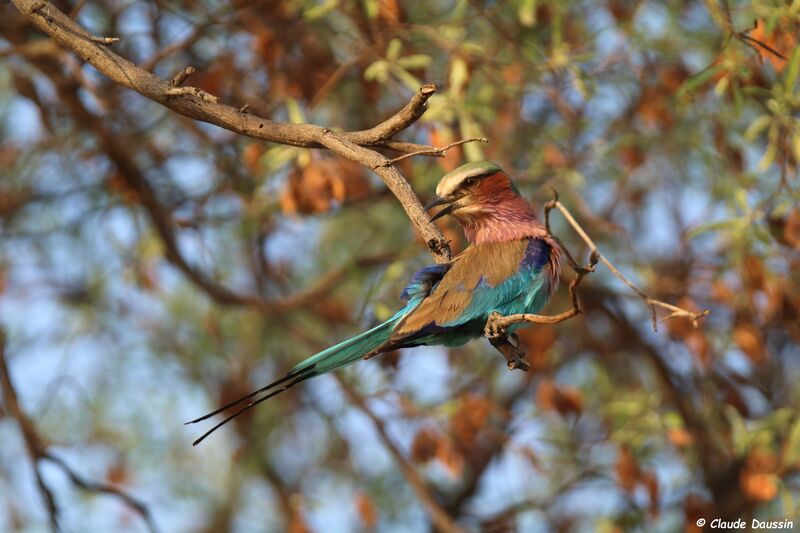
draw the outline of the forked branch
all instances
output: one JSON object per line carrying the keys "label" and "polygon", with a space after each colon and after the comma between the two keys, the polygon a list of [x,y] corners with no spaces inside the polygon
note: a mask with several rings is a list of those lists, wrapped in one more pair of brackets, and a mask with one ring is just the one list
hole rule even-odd
{"label": "forked branch", "polygon": [[[529,370],[529,364],[525,361],[523,352],[511,341],[507,332],[511,325],[525,322],[536,324],[556,324],[579,315],[582,311],[577,293],[577,287],[585,276],[594,271],[597,263],[601,262],[619,279],[643,300],[650,310],[653,328],[656,332],[658,320],[656,308],[662,308],[671,312],[661,320],[680,317],[688,318],[694,327],[698,328],[698,321],[710,313],[709,309],[696,313],[650,297],[623,275],[599,250],[594,242],[566,208],[559,200],[557,192],[553,190],[554,198],[545,205],[544,216],[547,233],[557,242],[576,274],[569,286],[569,292],[573,308],[556,315],[518,314],[504,316],[494,312],[487,321],[485,328],[485,335],[496,349],[507,358],[509,369]],[[585,265],[581,266],[563,243],[552,233],[550,225],[550,214],[553,209],[559,210],[573,229],[590,248],[589,262]]]}
{"label": "forked branch", "polygon": [[83,477],[60,458],[52,454],[29,417],[22,409],[8,367],[5,350],[5,333],[0,328],[0,382],[3,404],[9,416],[15,420],[20,428],[32,464],[38,487],[45,503],[53,531],[60,531],[59,511],[56,499],[52,491],[48,486],[41,472],[41,462],[48,461],[58,466],[67,476],[74,485],[88,492],[110,495],[119,499],[136,511],[141,517],[150,531],[156,533],[158,529],[146,504],[117,487],[106,483],[93,481]]}

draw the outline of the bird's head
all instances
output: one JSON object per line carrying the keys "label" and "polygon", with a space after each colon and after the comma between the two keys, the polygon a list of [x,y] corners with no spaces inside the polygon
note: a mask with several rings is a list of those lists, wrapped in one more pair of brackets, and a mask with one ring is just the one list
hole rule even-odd
{"label": "bird's head", "polygon": [[518,190],[510,179],[499,166],[490,162],[482,161],[465,164],[449,172],[443,176],[436,189],[436,195],[425,207],[426,211],[438,206],[446,206],[430,219],[435,220],[443,216],[450,214],[454,215],[460,222],[464,223],[487,216],[492,216],[496,211],[499,204],[521,198]]}

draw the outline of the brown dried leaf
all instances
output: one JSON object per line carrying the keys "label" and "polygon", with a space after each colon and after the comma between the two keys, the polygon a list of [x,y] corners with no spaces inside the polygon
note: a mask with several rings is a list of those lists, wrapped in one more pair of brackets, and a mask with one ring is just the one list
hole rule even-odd
{"label": "brown dried leaf", "polygon": [[766,272],[763,263],[760,258],[750,255],[744,259],[741,272],[742,280],[746,288],[750,290],[762,290],[764,287],[766,279]]}
{"label": "brown dried leaf", "polygon": [[667,87],[660,85],[652,85],[644,87],[642,91],[639,101],[636,107],[636,113],[648,127],[655,129],[670,129],[674,124],[674,119],[670,105],[671,93]]}
{"label": "brown dried leaf", "polygon": [[249,142],[242,152],[242,159],[245,166],[251,173],[256,174],[260,169],[260,161],[264,151],[264,145],[259,142]]}
{"label": "brown dried leaf", "polygon": [[562,168],[567,166],[568,162],[567,158],[561,149],[553,143],[546,143],[542,149],[542,153],[543,163],[547,166],[553,168]]}
{"label": "brown dried leaf", "polygon": [[359,492],[355,498],[355,506],[362,523],[366,529],[373,530],[377,526],[378,516],[377,508],[370,497],[363,492]]}
{"label": "brown dried leaf", "polygon": [[736,294],[730,286],[722,280],[715,280],[711,289],[711,297],[717,302],[728,305],[732,305],[736,299]]}
{"label": "brown dried leaf", "polygon": [[694,442],[694,438],[692,434],[685,429],[681,428],[670,428],[667,433],[667,438],[676,448],[685,448],[691,446]]}
{"label": "brown dried leaf", "polygon": [[381,21],[388,27],[394,27],[401,23],[404,17],[402,6],[399,0],[382,0],[379,2],[378,19]]}
{"label": "brown dried leaf", "polygon": [[522,329],[517,332],[521,348],[525,351],[528,360],[531,365],[531,372],[535,374],[540,372],[548,368],[550,351],[557,339],[555,329],[552,325],[539,325],[534,328],[526,328]]}
{"label": "brown dried leaf", "polygon": [[642,473],[634,456],[628,447],[622,447],[619,452],[616,464],[616,472],[619,483],[627,492],[632,492],[638,482],[642,478]]}
{"label": "brown dried leaf", "polygon": [[774,474],[760,473],[744,469],[740,476],[740,486],[744,494],[751,500],[762,502],[767,502],[772,500],[777,496],[778,490],[777,478]]}
{"label": "brown dried leaf", "polygon": [[293,512],[290,517],[288,526],[287,527],[287,533],[312,533],[312,530],[308,526],[305,521],[302,515],[298,512]]}
{"label": "brown dried leaf", "polygon": [[651,516],[657,516],[659,511],[659,487],[658,480],[654,472],[650,471],[645,471],[642,476],[642,481],[648,493],[650,506],[649,509]]}
{"label": "brown dried leaf", "polygon": [[458,407],[450,422],[451,432],[459,446],[465,450],[470,450],[476,445],[478,437],[481,431],[486,425],[494,406],[486,397],[474,394],[466,393],[459,398]]}
{"label": "brown dried leaf", "polygon": [[544,410],[555,411],[562,415],[570,413],[580,414],[583,409],[583,401],[580,391],[572,387],[561,387],[555,384],[550,378],[541,380],[537,389],[536,400],[538,405]]}
{"label": "brown dried leaf", "polygon": [[334,325],[337,324],[348,323],[351,319],[350,311],[349,307],[340,300],[333,297],[317,298],[311,305],[312,310],[329,323]]}
{"label": "brown dried leaf", "polygon": [[735,329],[732,335],[733,340],[748,357],[750,360],[757,364],[761,363],[766,359],[766,355],[760,330],[753,324],[749,323],[740,323]]}
{"label": "brown dried leaf", "polygon": [[109,467],[106,473],[106,481],[113,485],[124,485],[128,482],[130,478],[128,470],[122,462],[118,461]]}
{"label": "brown dried leaf", "polygon": [[702,527],[697,526],[698,519],[702,518],[704,519],[713,513],[713,509],[707,500],[696,494],[689,494],[684,501],[684,512],[686,520],[685,525],[685,531],[693,533],[702,533]]}
{"label": "brown dried leaf", "polygon": [[[785,19],[779,21],[769,34],[767,31],[767,25],[766,21],[762,20],[757,21],[757,27],[749,32],[749,36],[753,39],[768,46],[782,55],[787,58],[791,56],[794,49],[797,44],[797,38],[800,27],[794,22]],[[781,74],[787,65],[787,60],[757,45],[756,46],[760,54],[770,62],[776,72]]]}
{"label": "brown dried leaf", "polygon": [[436,452],[436,456],[438,460],[444,467],[451,477],[454,479],[460,478],[463,472],[464,462],[464,458],[447,439],[440,439]]}
{"label": "brown dried leaf", "polygon": [[618,149],[618,157],[621,163],[629,173],[644,164],[646,157],[644,152],[640,146],[633,144],[629,144]]}
{"label": "brown dried leaf", "polygon": [[[462,151],[459,145],[448,150],[445,156],[437,159],[438,164],[445,172],[449,172],[458,166],[462,158]],[[452,130],[448,128],[433,128],[430,132],[430,145],[438,147],[443,147],[453,142],[453,137]]]}
{"label": "brown dried leaf", "polygon": [[800,249],[800,209],[793,209],[789,214],[786,219],[783,236],[786,242],[791,246],[797,249]]}
{"label": "brown dried leaf", "polygon": [[440,434],[434,430],[429,428],[421,428],[417,433],[412,443],[411,452],[412,461],[423,463],[427,462],[436,456],[442,438]]}
{"label": "brown dried leaf", "polygon": [[119,172],[115,172],[106,179],[106,185],[111,193],[118,195],[122,200],[125,203],[130,205],[139,203],[140,199],[138,191],[130,187],[124,177]]}

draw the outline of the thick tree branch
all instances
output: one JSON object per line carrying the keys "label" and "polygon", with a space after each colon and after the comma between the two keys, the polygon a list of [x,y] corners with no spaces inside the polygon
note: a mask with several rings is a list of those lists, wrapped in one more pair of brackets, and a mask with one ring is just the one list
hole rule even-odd
{"label": "thick tree branch", "polygon": [[142,518],[151,532],[157,532],[158,530],[148,508],[144,503],[128,494],[115,486],[89,480],[81,476],[61,459],[55,456],[50,452],[33,424],[19,404],[18,397],[10,375],[5,355],[5,332],[0,329],[0,385],[2,389],[3,402],[7,411],[17,422],[22,432],[30,458],[33,464],[37,482],[46,504],[52,529],[56,532],[60,530],[58,514],[58,508],[55,498],[43,479],[40,470],[40,463],[45,460],[53,463],[62,469],[73,484],[85,491],[113,495],[135,510]]}
{"label": "thick tree branch", "polygon": [[[309,148],[322,148],[320,140],[326,129],[315,125],[277,122],[250,114],[244,114],[234,107],[205,100],[207,93],[195,87],[193,93],[176,94],[170,81],[153,74],[111,51],[106,44],[97,42],[97,38],[67,16],[47,0],[13,0],[14,4],[36,28],[49,36],[61,46],[70,50],[119,85],[129,88],[158,103],[180,114],[219,126],[241,134],[271,142]],[[416,121],[425,111],[429,97],[436,91],[435,85],[425,85],[412,99],[406,107],[385,121],[370,129],[342,134],[347,140],[356,144],[388,148],[406,152],[413,146],[415,150],[427,148],[419,145],[392,142],[391,137]]]}
{"label": "thick tree branch", "polygon": [[[426,216],[416,195],[408,183],[384,156],[363,146],[387,148],[407,153],[436,155],[441,149],[392,140],[393,136],[418,120],[427,108],[427,100],[437,91],[434,84],[424,85],[405,107],[384,121],[370,129],[352,132],[335,132],[330,129],[314,125],[276,122],[244,112],[240,109],[218,103],[217,97],[195,87],[176,87],[172,80],[167,80],[143,69],[96,42],[96,38],[46,0],[13,0],[14,5],[39,29],[65,48],[71,50],[117,84],[132,89],[182,115],[216,125],[237,133],[271,142],[309,148],[326,148],[372,169],[379,175],[401,203],[415,228],[424,239],[437,262],[444,262],[450,259],[449,247],[441,232]],[[223,300],[231,300],[231,294],[217,294]],[[189,276],[191,270],[182,268]]]}

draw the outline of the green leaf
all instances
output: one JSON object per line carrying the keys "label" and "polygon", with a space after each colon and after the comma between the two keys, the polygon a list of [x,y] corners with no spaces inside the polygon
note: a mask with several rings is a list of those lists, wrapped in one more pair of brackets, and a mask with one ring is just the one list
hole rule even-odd
{"label": "green leaf", "polygon": [[522,0],[518,10],[518,17],[521,24],[526,27],[533,27],[536,22],[536,8],[537,0]]}
{"label": "green leaf", "polygon": [[314,21],[322,18],[335,9],[339,3],[338,0],[326,0],[318,4],[317,4],[304,11],[303,18],[308,21]]}
{"label": "green leaf", "polygon": [[370,81],[376,81],[382,84],[388,79],[389,63],[384,60],[378,60],[368,66],[365,70],[363,75],[365,80]]}
{"label": "green leaf", "polygon": [[794,91],[795,85],[798,75],[800,72],[800,47],[795,47],[786,70],[784,81],[784,88],[787,93],[792,94]]}
{"label": "green leaf", "polygon": [[738,223],[743,219],[740,218],[733,218],[735,219],[730,219],[708,222],[700,224],[692,229],[687,234],[687,239],[693,239],[704,233],[721,230],[732,226]]}
{"label": "green leaf", "polygon": [[399,39],[395,38],[390,41],[387,47],[386,59],[393,62],[397,60],[403,48],[402,43]]}
{"label": "green leaf", "polygon": [[725,405],[723,409],[731,429],[731,439],[735,452],[739,456],[744,455],[749,443],[749,435],[744,421],[738,410],[730,405]]}
{"label": "green leaf", "polygon": [[261,161],[264,165],[269,173],[278,169],[288,162],[292,160],[297,156],[300,149],[290,146],[277,146],[267,150],[262,157]]}
{"label": "green leaf", "polygon": [[749,142],[753,142],[759,134],[759,133],[770,125],[773,119],[772,115],[761,115],[754,120],[748,127],[745,131],[744,135],[744,139]]}
{"label": "green leaf", "polygon": [[374,19],[378,16],[379,10],[379,0],[363,0],[363,4],[368,18]]}
{"label": "green leaf", "polygon": [[411,55],[402,57],[397,60],[397,64],[406,69],[411,69],[424,68],[430,65],[432,59],[430,56],[422,54],[415,54]]}
{"label": "green leaf", "polygon": [[730,83],[730,75],[725,75],[719,79],[714,88],[714,92],[718,97],[723,95],[727,89]]}
{"label": "green leaf", "polygon": [[784,466],[791,466],[796,464],[800,464],[800,418],[798,418],[790,430],[787,436],[787,440],[783,448],[787,450],[784,459]]}
{"label": "green leaf", "polygon": [[[466,113],[462,113],[460,117],[459,124],[462,135],[466,138],[471,137],[484,137],[483,133],[479,125]],[[480,145],[482,143],[468,143],[461,146],[464,150],[465,158],[469,161],[479,161],[484,159],[483,151]]]}
{"label": "green leaf", "polygon": [[306,122],[304,115],[301,108],[299,104],[296,100],[292,98],[288,98],[286,102],[287,111],[288,117],[290,122],[296,124],[302,124]]}
{"label": "green leaf", "polygon": [[764,172],[771,166],[774,161],[777,154],[777,147],[776,143],[769,143],[765,152],[761,159],[757,165],[756,170],[759,172]]}
{"label": "green leaf", "polygon": [[469,76],[467,65],[465,61],[461,58],[458,57],[452,60],[450,67],[449,88],[449,93],[452,95],[459,95],[462,91],[463,87],[467,81]]}
{"label": "green leaf", "polygon": [[677,96],[685,96],[699,87],[716,75],[726,70],[722,66],[716,65],[709,68],[687,79],[680,88],[677,93]]}

